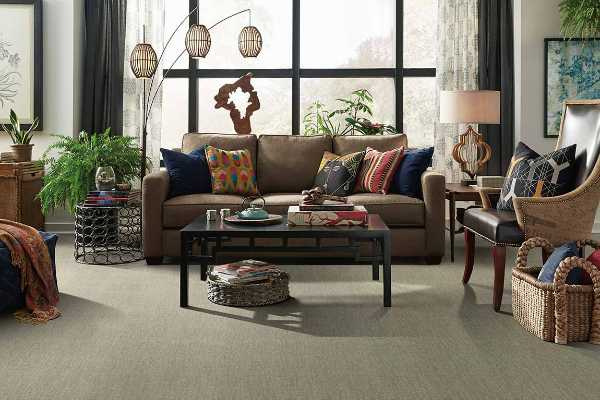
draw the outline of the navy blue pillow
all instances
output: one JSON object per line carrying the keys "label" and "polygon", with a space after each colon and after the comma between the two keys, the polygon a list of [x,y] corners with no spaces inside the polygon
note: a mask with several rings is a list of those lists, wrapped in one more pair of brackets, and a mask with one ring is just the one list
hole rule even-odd
{"label": "navy blue pillow", "polygon": [[[577,256],[579,255],[579,251],[576,242],[569,242],[557,248],[553,252],[544,264],[538,276],[539,281],[553,284],[555,272],[560,264],[565,258]],[[567,284],[581,284],[583,276],[583,270],[580,268],[574,268],[568,273],[566,281]]]}
{"label": "navy blue pillow", "polygon": [[432,161],[434,150],[433,146],[428,148],[412,149],[405,150],[404,156],[398,169],[392,180],[391,192],[404,195],[415,198],[422,198],[422,192],[421,175],[432,165]]}
{"label": "navy blue pillow", "polygon": [[211,177],[205,153],[206,146],[202,146],[188,154],[161,148],[160,150],[170,178],[169,193],[168,197],[170,198],[183,195],[201,193],[210,193],[212,189],[211,182]]}

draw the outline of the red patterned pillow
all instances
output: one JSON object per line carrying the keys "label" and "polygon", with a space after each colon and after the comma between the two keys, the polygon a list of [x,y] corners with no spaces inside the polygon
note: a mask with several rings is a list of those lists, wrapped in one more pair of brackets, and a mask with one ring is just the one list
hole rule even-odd
{"label": "red patterned pillow", "polygon": [[363,161],[359,175],[358,175],[354,192],[378,193],[387,194],[393,178],[404,156],[404,148],[401,147],[396,149],[382,153],[371,148],[367,148]]}

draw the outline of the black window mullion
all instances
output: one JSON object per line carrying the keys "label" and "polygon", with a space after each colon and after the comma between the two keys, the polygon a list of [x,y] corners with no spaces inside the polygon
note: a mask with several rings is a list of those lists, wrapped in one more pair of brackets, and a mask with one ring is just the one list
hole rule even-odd
{"label": "black window mullion", "polygon": [[404,0],[398,0],[396,3],[396,60],[395,77],[395,121],[396,129],[401,132],[403,129],[403,78],[404,74],[403,65],[403,28],[404,24],[403,17],[403,12]]}
{"label": "black window mullion", "polygon": [[[196,74],[198,63],[196,59],[189,57],[189,68],[187,72],[188,80],[188,132],[198,132],[198,95],[197,74]],[[198,23],[198,14],[193,12],[189,19],[189,26],[191,26]],[[191,13],[198,5],[198,0],[189,0],[189,12]]]}
{"label": "black window mullion", "polygon": [[300,0],[293,0],[293,7],[292,52],[292,135],[300,135],[300,39],[301,41],[300,32],[300,15],[301,11],[300,6]]}

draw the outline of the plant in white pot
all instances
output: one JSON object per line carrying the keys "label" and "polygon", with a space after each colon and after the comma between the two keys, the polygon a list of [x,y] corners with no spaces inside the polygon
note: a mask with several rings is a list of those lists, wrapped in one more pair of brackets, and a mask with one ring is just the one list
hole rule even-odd
{"label": "plant in white pot", "polygon": [[21,128],[21,124],[15,112],[11,108],[10,113],[10,124],[2,125],[3,131],[9,135],[13,142],[11,148],[15,162],[26,162],[31,161],[33,144],[30,143],[35,131],[39,124],[39,118],[36,117],[29,127],[29,128],[25,130]]}

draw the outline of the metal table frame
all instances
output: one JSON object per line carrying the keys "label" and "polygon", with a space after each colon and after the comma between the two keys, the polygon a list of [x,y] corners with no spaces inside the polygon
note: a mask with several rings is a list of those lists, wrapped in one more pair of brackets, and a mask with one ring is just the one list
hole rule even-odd
{"label": "metal table frame", "polygon": [[[250,229],[228,229],[229,224],[219,225],[214,223],[215,229],[205,223],[205,229],[200,229],[192,223],[180,231],[181,243],[180,274],[180,307],[187,307],[189,295],[189,267],[192,263],[201,265],[201,280],[205,281],[207,277],[208,263],[215,263],[220,252],[234,253],[252,251],[274,253],[299,252],[316,253],[342,252],[352,254],[356,263],[372,265],[372,280],[379,280],[379,266],[383,265],[383,301],[384,307],[391,307],[391,242],[390,231],[378,215],[369,215],[370,223],[374,222],[377,228],[371,229],[364,227],[320,227],[313,229],[303,227],[284,229],[275,229],[271,226],[254,226]],[[349,240],[350,245],[340,246],[322,246],[320,241],[325,238],[344,238]],[[302,238],[315,239],[315,246],[289,246],[288,240],[292,238]],[[272,246],[256,245],[255,238],[273,238],[282,240],[282,246]],[[359,249],[361,242],[370,242],[373,251],[371,256],[360,256]],[[231,245],[226,244],[233,238],[249,238],[249,245],[245,246]],[[200,254],[196,255],[191,254],[194,243],[199,244]],[[311,262],[303,258],[294,258],[295,262]],[[213,243],[212,251],[209,255],[209,243]],[[283,224],[288,224],[284,217]]]}

